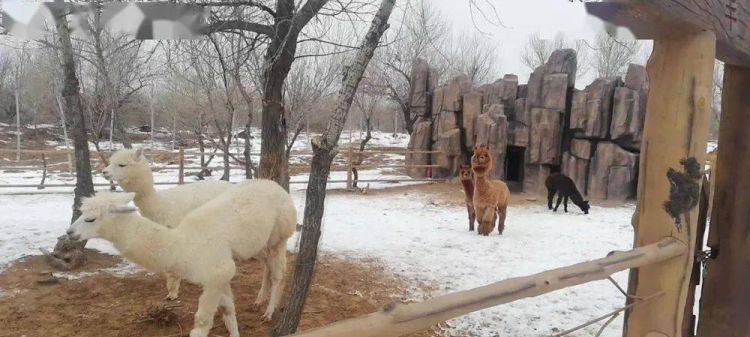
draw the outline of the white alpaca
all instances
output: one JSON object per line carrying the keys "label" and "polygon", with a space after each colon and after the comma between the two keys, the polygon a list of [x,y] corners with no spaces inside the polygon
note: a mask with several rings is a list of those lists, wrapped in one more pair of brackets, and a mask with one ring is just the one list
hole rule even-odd
{"label": "white alpaca", "polygon": [[139,215],[134,207],[126,206],[136,196],[132,193],[99,192],[96,196],[84,200],[81,207],[82,214],[70,227],[67,235],[76,240],[102,238],[113,243],[124,257],[152,271],[173,273],[202,286],[203,292],[200,296],[191,337],[206,337],[213,324],[213,318],[218,307],[224,307],[223,320],[231,337],[239,336],[230,282],[236,272],[233,258],[248,259],[259,255],[263,256],[267,267],[264,279],[269,277],[271,286],[261,288],[259,298],[270,299],[263,318],[269,321],[280,299],[286,264],[286,240],[294,233],[296,224],[296,211],[292,200],[288,193],[276,183],[268,180],[252,180],[234,186],[224,193],[188,214],[176,228],[167,228]]}
{"label": "white alpaca", "polygon": [[[111,156],[110,163],[103,171],[105,178],[116,181],[125,192],[132,192],[136,194],[134,201],[143,216],[157,223],[173,228],[177,226],[186,214],[209,201],[228,189],[232,185],[225,181],[203,181],[158,191],[154,187],[154,181],[152,171],[140,148],[136,150],[126,149],[118,151]],[[173,300],[178,298],[180,279],[172,275],[166,275],[168,294],[166,299]]]}

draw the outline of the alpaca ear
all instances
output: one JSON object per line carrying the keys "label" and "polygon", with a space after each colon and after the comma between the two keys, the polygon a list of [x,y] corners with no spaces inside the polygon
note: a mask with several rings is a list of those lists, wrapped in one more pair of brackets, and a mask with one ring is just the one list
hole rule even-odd
{"label": "alpaca ear", "polygon": [[143,154],[143,148],[137,148],[133,156],[133,159],[137,161],[138,161],[142,158]]}

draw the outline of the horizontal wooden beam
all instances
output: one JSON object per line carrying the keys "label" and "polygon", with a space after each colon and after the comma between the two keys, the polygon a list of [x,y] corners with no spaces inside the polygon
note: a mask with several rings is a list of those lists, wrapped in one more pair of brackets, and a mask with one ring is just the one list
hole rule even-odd
{"label": "horizontal wooden beam", "polygon": [[670,37],[678,34],[693,33],[700,31],[712,31],[717,37],[717,58],[724,62],[735,65],[750,66],[750,30],[748,26],[750,22],[750,2],[743,0],[605,0],[605,2],[590,2],[585,4],[588,13],[611,23],[629,28],[638,39],[653,39]]}
{"label": "horizontal wooden beam", "polygon": [[686,253],[688,246],[673,238],[664,238],[663,240],[628,251],[615,253],[603,258],[543,272],[533,275],[508,279],[481,287],[436,297],[423,302],[407,304],[389,304],[380,311],[371,314],[334,323],[325,327],[310,330],[293,335],[295,337],[395,337],[422,330],[449,319],[487,308],[521,299],[540,295],[568,287],[606,278],[612,274],[624,270],[662,262]]}

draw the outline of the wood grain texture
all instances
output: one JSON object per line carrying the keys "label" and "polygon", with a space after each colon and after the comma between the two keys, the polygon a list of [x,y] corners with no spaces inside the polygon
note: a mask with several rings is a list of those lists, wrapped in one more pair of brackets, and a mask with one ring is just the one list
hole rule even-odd
{"label": "wood grain texture", "polygon": [[610,0],[605,2],[587,3],[586,8],[589,13],[609,22],[627,27],[640,39],[653,39],[706,30],[714,32],[717,39],[717,58],[729,64],[743,65],[750,65],[750,2],[743,0]]}
{"label": "wood grain texture", "polygon": [[698,336],[707,337],[742,337],[750,335],[750,272],[750,183],[750,141],[747,130],[750,123],[750,95],[746,92],[750,82],[750,69],[733,66],[726,66],[724,76],[724,89],[722,97],[722,117],[720,123],[719,142],[721,146],[712,180],[715,185],[714,208],[711,212],[711,227],[708,243],[716,255],[715,259],[709,259],[706,268],[707,276],[704,282],[702,293],[698,331]]}
{"label": "wood grain texture", "polygon": [[636,246],[648,245],[665,237],[675,237],[689,246],[689,254],[667,262],[639,268],[633,291],[636,296],[646,296],[657,291],[665,291],[665,295],[659,299],[634,308],[627,316],[627,337],[643,337],[650,333],[660,333],[670,337],[680,336],[690,280],[695,244],[696,222],[698,218],[698,207],[690,212],[690,221],[685,221],[681,232],[676,229],[675,222],[666,212],[663,205],[670,195],[670,182],[665,175],[670,167],[682,172],[680,159],[694,156],[700,164],[705,161],[708,132],[709,110],[711,105],[715,39],[711,32],[703,32],[686,36],[658,39],[654,41],[654,50],[647,64],[650,86],[639,172],[636,236]]}

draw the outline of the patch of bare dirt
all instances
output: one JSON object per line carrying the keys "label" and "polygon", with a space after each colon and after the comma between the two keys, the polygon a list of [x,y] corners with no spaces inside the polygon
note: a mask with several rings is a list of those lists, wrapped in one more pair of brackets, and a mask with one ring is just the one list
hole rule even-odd
{"label": "patch of bare dirt", "polygon": [[[60,279],[49,283],[48,267],[40,255],[19,260],[0,275],[0,287],[5,294],[0,299],[0,336],[58,336],[95,337],[188,336],[201,288],[183,281],[179,300],[165,301],[166,290],[163,277],[143,272],[125,276],[115,276],[104,272],[74,280]],[[405,283],[386,274],[378,264],[362,261],[351,261],[331,256],[321,256],[300,325],[301,330],[322,326],[332,322],[376,311],[394,296],[404,296]],[[257,308],[252,304],[260,287],[262,267],[256,260],[238,262],[238,271],[232,283],[241,335],[246,336],[266,336],[271,325],[260,320],[264,307]],[[89,262],[79,271],[93,271],[114,266],[121,262],[119,257],[88,251]],[[210,336],[228,336],[218,313]],[[410,335],[416,337],[438,336],[432,329]],[[290,255],[288,273],[290,278],[295,258]]]}

